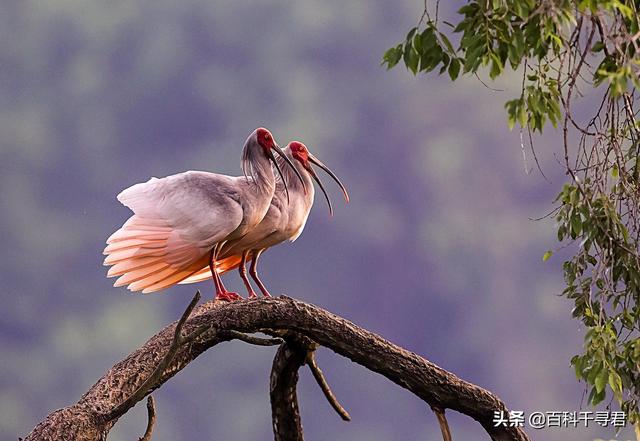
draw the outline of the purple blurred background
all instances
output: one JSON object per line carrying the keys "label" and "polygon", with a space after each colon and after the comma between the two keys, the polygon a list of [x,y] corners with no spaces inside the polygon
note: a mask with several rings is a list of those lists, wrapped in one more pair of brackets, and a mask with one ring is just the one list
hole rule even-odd
{"label": "purple blurred background", "polygon": [[[183,311],[197,286],[181,286],[151,296],[133,295],[106,279],[101,254],[105,240],[131,213],[114,199],[121,189],[150,178],[195,169],[238,175],[241,143],[256,126],[268,126],[281,144],[300,139],[345,181],[353,200],[346,207],[330,180],[337,214],[332,219],[320,197],[299,240],[270,250],[262,260],[262,273],[273,293],[285,293],[333,311],[500,395],[513,410],[580,410],[583,391],[568,361],[582,347],[580,324],[570,318],[571,304],[562,298],[561,255],[542,263],[543,251],[556,247],[552,220],[530,221],[546,214],[565,177],[553,154],[557,140],[553,135],[537,140],[537,152],[550,184],[534,168],[530,151],[523,160],[518,131],[508,132],[503,103],[520,92],[517,74],[490,90],[473,78],[453,83],[434,75],[413,77],[400,67],[388,72],[379,65],[384,50],[400,41],[422,12],[422,1],[292,1],[232,2],[192,0],[152,1],[3,0],[0,7],[0,327],[0,439],[18,439],[52,410],[74,403],[106,370]],[[257,348],[236,341],[210,350],[155,393],[159,415],[154,440],[220,439],[266,440],[271,438],[268,379],[274,348]],[[390,382],[324,349],[317,359],[354,421],[344,424],[331,410],[307,371],[301,372],[300,401],[305,431],[309,439],[376,440],[440,439],[436,419],[422,402]],[[138,439],[147,423],[143,404],[120,420],[108,438],[112,441]],[[533,439],[583,440],[613,437],[612,430],[597,428],[529,431]],[[451,412],[452,435],[458,440],[489,439],[477,422]],[[225,278],[229,288],[242,289],[235,273]],[[210,284],[197,285],[209,296]]]}

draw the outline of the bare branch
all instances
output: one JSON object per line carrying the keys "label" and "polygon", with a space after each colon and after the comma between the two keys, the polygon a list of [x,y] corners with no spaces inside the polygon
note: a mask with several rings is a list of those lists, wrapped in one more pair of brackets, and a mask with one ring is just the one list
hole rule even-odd
{"label": "bare branch", "polygon": [[173,360],[180,347],[187,339],[192,340],[205,331],[206,327],[194,331],[194,334],[186,338],[182,336],[182,330],[185,323],[191,314],[196,305],[200,299],[201,295],[198,290],[176,325],[173,338],[165,355],[152,373],[136,390],[131,396],[107,413],[97,417],[105,421],[115,420],[123,415],[149,392],[154,384],[157,383],[167,367]]}
{"label": "bare branch", "polygon": [[435,414],[437,418],[441,431],[443,437],[443,441],[452,441],[452,438],[449,426],[445,414],[444,410],[437,407],[432,406],[431,409]]}
{"label": "bare branch", "polygon": [[[382,375],[411,392],[431,406],[455,410],[477,420],[494,441],[525,441],[529,439],[520,427],[494,427],[493,418],[496,411],[508,412],[504,403],[491,392],[463,380],[414,353],[399,347],[377,335],[327,311],[312,305],[282,296],[277,298],[265,298],[246,302],[240,301],[228,303],[211,301],[198,306],[182,323],[182,334],[190,336],[185,339],[159,376],[154,375],[151,382],[147,381],[165,358],[175,339],[177,323],[170,325],[148,340],[143,346],[115,365],[84,394],[76,404],[53,412],[34,428],[25,441],[53,439],[64,439],[68,441],[102,441],[116,422],[119,415],[110,420],[105,420],[104,415],[118,415],[111,410],[130,397],[138,397],[135,391],[144,390],[145,394],[158,388],[205,351],[221,342],[232,340],[232,335],[220,333],[229,330],[245,333],[263,332],[279,337],[288,332],[300,334],[373,371]],[[302,351],[295,362],[301,366],[306,361],[306,351]]]}
{"label": "bare branch", "polygon": [[152,395],[149,395],[147,399],[148,422],[146,430],[144,435],[137,441],[151,441],[152,435],[156,420],[155,402]]}
{"label": "bare branch", "polygon": [[315,350],[312,350],[307,353],[306,362],[310,369],[317,383],[318,384],[327,400],[333,408],[344,421],[351,421],[351,418],[349,414],[339,402],[333,393],[324,376],[323,372],[317,364],[315,357]]}
{"label": "bare branch", "polygon": [[297,385],[299,376],[298,370],[305,363],[307,350],[293,339],[289,339],[280,346],[274,358],[270,379],[270,398],[272,413],[272,423],[275,441],[303,441],[303,432],[297,399]]}

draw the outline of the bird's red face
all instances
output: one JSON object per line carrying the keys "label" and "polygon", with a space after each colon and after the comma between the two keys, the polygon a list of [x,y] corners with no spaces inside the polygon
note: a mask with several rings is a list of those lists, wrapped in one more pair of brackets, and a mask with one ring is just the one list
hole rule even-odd
{"label": "bird's red face", "polygon": [[257,141],[264,150],[267,155],[269,151],[275,147],[275,142],[273,137],[271,133],[267,129],[263,128],[259,128],[257,131]]}
{"label": "bird's red face", "polygon": [[308,168],[309,154],[308,150],[305,145],[300,142],[294,141],[289,144],[289,147],[292,153],[293,158],[299,161],[306,168]]}
{"label": "bird's red face", "polygon": [[[261,127],[255,130],[256,143],[262,148],[265,155],[274,165],[283,182],[284,182],[284,178],[282,172],[274,155],[274,152],[278,154],[293,170],[301,182],[306,195],[306,189],[303,178],[292,162],[287,156],[283,150],[278,146],[269,130]],[[286,184],[285,188],[287,195],[287,199],[289,198],[289,194]],[[253,138],[253,133],[248,140]]]}
{"label": "bird's red face", "polygon": [[336,175],[325,165],[317,158],[309,152],[307,148],[303,143],[297,141],[293,141],[288,144],[288,148],[290,149],[292,157],[302,165],[317,183],[324,194],[325,197],[329,206],[330,213],[333,213],[332,205],[329,197],[321,181],[310,164],[312,163],[321,168],[326,172],[334,179],[341,189],[347,202],[350,200],[346,189]]}

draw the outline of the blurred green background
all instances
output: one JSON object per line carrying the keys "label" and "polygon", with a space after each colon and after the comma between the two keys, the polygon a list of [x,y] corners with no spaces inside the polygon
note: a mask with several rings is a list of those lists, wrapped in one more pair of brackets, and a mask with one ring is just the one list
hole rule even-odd
{"label": "blurred green background", "polygon": [[[518,131],[508,132],[503,102],[520,92],[517,77],[493,92],[474,78],[453,85],[436,75],[413,77],[401,69],[386,72],[379,64],[384,51],[401,39],[422,13],[422,1],[319,0],[242,2],[199,0],[167,1],[2,0],[0,8],[0,439],[18,439],[52,410],[74,403],[105,371],[182,312],[197,286],[181,286],[151,296],[133,295],[106,279],[101,254],[105,240],[131,213],[114,199],[121,189],[150,178],[195,169],[238,175],[241,144],[254,127],[269,127],[282,146],[294,138],[302,141],[342,178],[353,199],[346,207],[333,185],[336,214],[331,219],[320,197],[299,240],[270,250],[262,260],[262,273],[273,293],[285,293],[333,311],[500,395],[513,410],[580,410],[584,390],[576,381],[568,360],[581,346],[579,323],[570,319],[570,304],[556,296],[562,289],[559,254],[543,264],[541,254],[555,246],[551,220],[530,221],[547,213],[564,177],[554,155],[555,135],[537,139],[537,152],[550,184],[536,171],[529,151],[523,160]],[[268,375],[275,348],[260,348],[233,341],[210,350],[155,393],[159,415],[154,440],[220,439],[271,440]],[[308,372],[301,373],[300,402],[306,435],[315,440],[407,440],[440,438],[437,422],[425,404],[390,382],[322,349],[317,358],[354,422],[343,424],[328,406]],[[611,429],[593,428],[529,431],[533,439],[583,440],[613,436]],[[134,440],[144,432],[146,413],[142,404],[115,425],[110,441]],[[478,423],[453,412],[450,419],[455,440],[489,439]],[[225,278],[229,288],[242,289],[236,274]],[[213,288],[205,282],[198,286],[209,297]],[[443,15],[455,5],[441,5]]]}

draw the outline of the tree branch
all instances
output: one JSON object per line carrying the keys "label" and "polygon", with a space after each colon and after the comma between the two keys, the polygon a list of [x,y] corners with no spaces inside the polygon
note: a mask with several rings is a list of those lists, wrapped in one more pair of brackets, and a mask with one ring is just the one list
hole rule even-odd
{"label": "tree branch", "polygon": [[188,338],[183,337],[182,332],[183,327],[199,300],[201,296],[199,291],[197,291],[190,303],[175,326],[174,334],[173,338],[165,355],[151,374],[135,391],[131,396],[107,413],[101,415],[97,418],[105,422],[115,420],[124,414],[139,401],[146,396],[151,387],[158,382],[167,367],[172,361],[179,349],[187,340],[191,340],[206,330],[206,328],[202,328],[194,331],[192,336]]}
{"label": "tree branch", "polygon": [[147,399],[148,422],[147,427],[145,433],[143,437],[139,438],[139,441],[151,441],[153,430],[156,420],[155,404],[153,396],[149,395]]}
{"label": "tree branch", "polygon": [[288,339],[279,348],[274,358],[270,379],[270,398],[272,413],[272,423],[275,441],[303,441],[303,432],[297,398],[297,384],[299,376],[298,372],[300,367],[305,363],[307,351],[296,339]]}
{"label": "tree branch", "polygon": [[315,349],[307,352],[306,363],[310,369],[317,383],[321,389],[327,400],[333,408],[344,421],[351,421],[351,418],[349,414],[339,402],[333,393],[324,376],[323,372],[317,364],[315,357]]}
{"label": "tree branch", "polygon": [[441,431],[443,437],[443,441],[452,441],[452,437],[448,423],[445,414],[444,410],[436,407],[432,407],[432,410],[435,414],[437,418]]}
{"label": "tree branch", "polygon": [[[423,358],[391,343],[379,336],[316,306],[282,296],[281,297],[228,303],[211,301],[197,307],[184,323],[182,331],[188,335],[159,377],[145,388],[147,394],[158,388],[203,352],[221,342],[232,340],[236,336],[221,331],[237,331],[243,333],[263,332],[278,337],[287,331],[300,334],[371,370],[380,374],[413,393],[432,407],[455,410],[473,418],[481,424],[494,441],[525,441],[529,439],[520,427],[494,427],[493,418],[496,411],[507,412],[506,406],[495,395],[484,389],[463,380]],[[24,441],[59,439],[74,441],[98,441],[104,439],[120,415],[106,422],[101,415],[116,415],[114,409],[139,389],[156,369],[173,343],[177,322],[163,329],[125,359],[114,366],[74,405],[53,412],[34,428]],[[298,363],[305,363],[306,353]]]}
{"label": "tree branch", "polygon": [[285,342],[278,350],[274,359],[270,379],[270,397],[272,412],[272,422],[275,441],[303,441],[303,432],[297,399],[297,384],[299,376],[299,368],[305,364],[309,366],[316,380],[328,401],[344,420],[349,421],[351,417],[338,402],[328,385],[321,370],[317,365],[314,355],[318,345],[309,338],[297,333],[288,331],[271,330],[263,331],[283,336]]}

